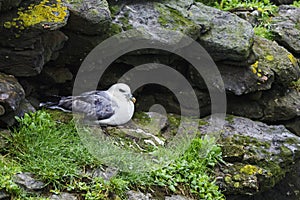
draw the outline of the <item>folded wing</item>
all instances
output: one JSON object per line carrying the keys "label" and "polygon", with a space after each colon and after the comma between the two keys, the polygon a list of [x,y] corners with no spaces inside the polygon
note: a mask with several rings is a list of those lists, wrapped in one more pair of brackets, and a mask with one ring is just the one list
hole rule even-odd
{"label": "folded wing", "polygon": [[85,92],[78,96],[74,96],[64,97],[60,100],[58,106],[64,109],[71,110],[74,112],[81,113],[85,114],[85,117],[92,120],[100,120],[110,118],[115,112],[115,110],[117,106],[115,102],[111,100],[110,96],[108,95],[106,91],[93,91],[89,92]]}

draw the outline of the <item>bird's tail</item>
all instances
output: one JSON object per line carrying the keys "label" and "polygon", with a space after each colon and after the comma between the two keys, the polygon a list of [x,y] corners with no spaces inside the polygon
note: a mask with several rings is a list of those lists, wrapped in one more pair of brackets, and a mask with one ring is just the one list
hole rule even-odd
{"label": "bird's tail", "polygon": [[[54,109],[61,110],[65,112],[71,112],[72,104],[71,98],[68,102],[69,97],[52,96],[46,100],[49,100],[46,102],[41,102],[39,105],[40,108]],[[67,100],[68,103],[69,101],[67,108],[65,105]]]}

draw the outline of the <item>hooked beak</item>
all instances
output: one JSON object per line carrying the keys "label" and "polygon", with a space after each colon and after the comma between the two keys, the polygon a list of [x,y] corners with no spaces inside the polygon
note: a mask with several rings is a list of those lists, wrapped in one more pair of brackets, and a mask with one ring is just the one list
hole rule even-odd
{"label": "hooked beak", "polygon": [[134,104],[136,102],[136,98],[132,96],[131,95],[130,99]]}

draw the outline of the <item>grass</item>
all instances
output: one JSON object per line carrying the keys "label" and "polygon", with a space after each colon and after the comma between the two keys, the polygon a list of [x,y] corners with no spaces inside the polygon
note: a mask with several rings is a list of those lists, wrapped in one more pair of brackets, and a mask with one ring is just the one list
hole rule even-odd
{"label": "grass", "polygon": [[14,177],[16,173],[23,172],[30,172],[34,174],[36,179],[41,180],[47,185],[45,189],[47,195],[52,194],[59,194],[63,192],[80,193],[85,199],[92,200],[116,198],[126,199],[125,192],[131,189],[138,189],[144,191],[156,191],[158,187],[166,193],[184,194],[198,198],[209,199],[225,199],[215,184],[212,174],[212,170],[216,163],[221,160],[221,149],[215,143],[213,139],[202,139],[198,138],[194,139],[190,147],[186,150],[184,154],[164,167],[150,171],[143,171],[139,173],[129,172],[121,172],[107,182],[100,177],[93,177],[85,173],[86,169],[102,168],[102,161],[95,158],[90,154],[82,143],[73,120],[66,122],[56,119],[55,115],[47,113],[49,112],[42,110],[31,114],[27,114],[22,118],[18,118],[19,126],[13,130],[11,136],[5,136],[8,141],[8,145],[0,156],[0,189],[5,191],[12,196],[13,199],[46,199],[45,195],[26,191],[14,182]]}

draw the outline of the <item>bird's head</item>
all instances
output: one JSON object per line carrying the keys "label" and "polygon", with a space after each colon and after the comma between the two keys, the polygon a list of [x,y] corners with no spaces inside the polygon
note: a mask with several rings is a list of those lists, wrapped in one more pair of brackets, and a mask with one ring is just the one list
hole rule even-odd
{"label": "bird's head", "polygon": [[122,83],[118,83],[113,85],[107,90],[111,93],[115,95],[122,96],[123,94],[126,98],[134,103],[136,102],[136,100],[131,93],[131,89],[130,88],[127,84]]}

